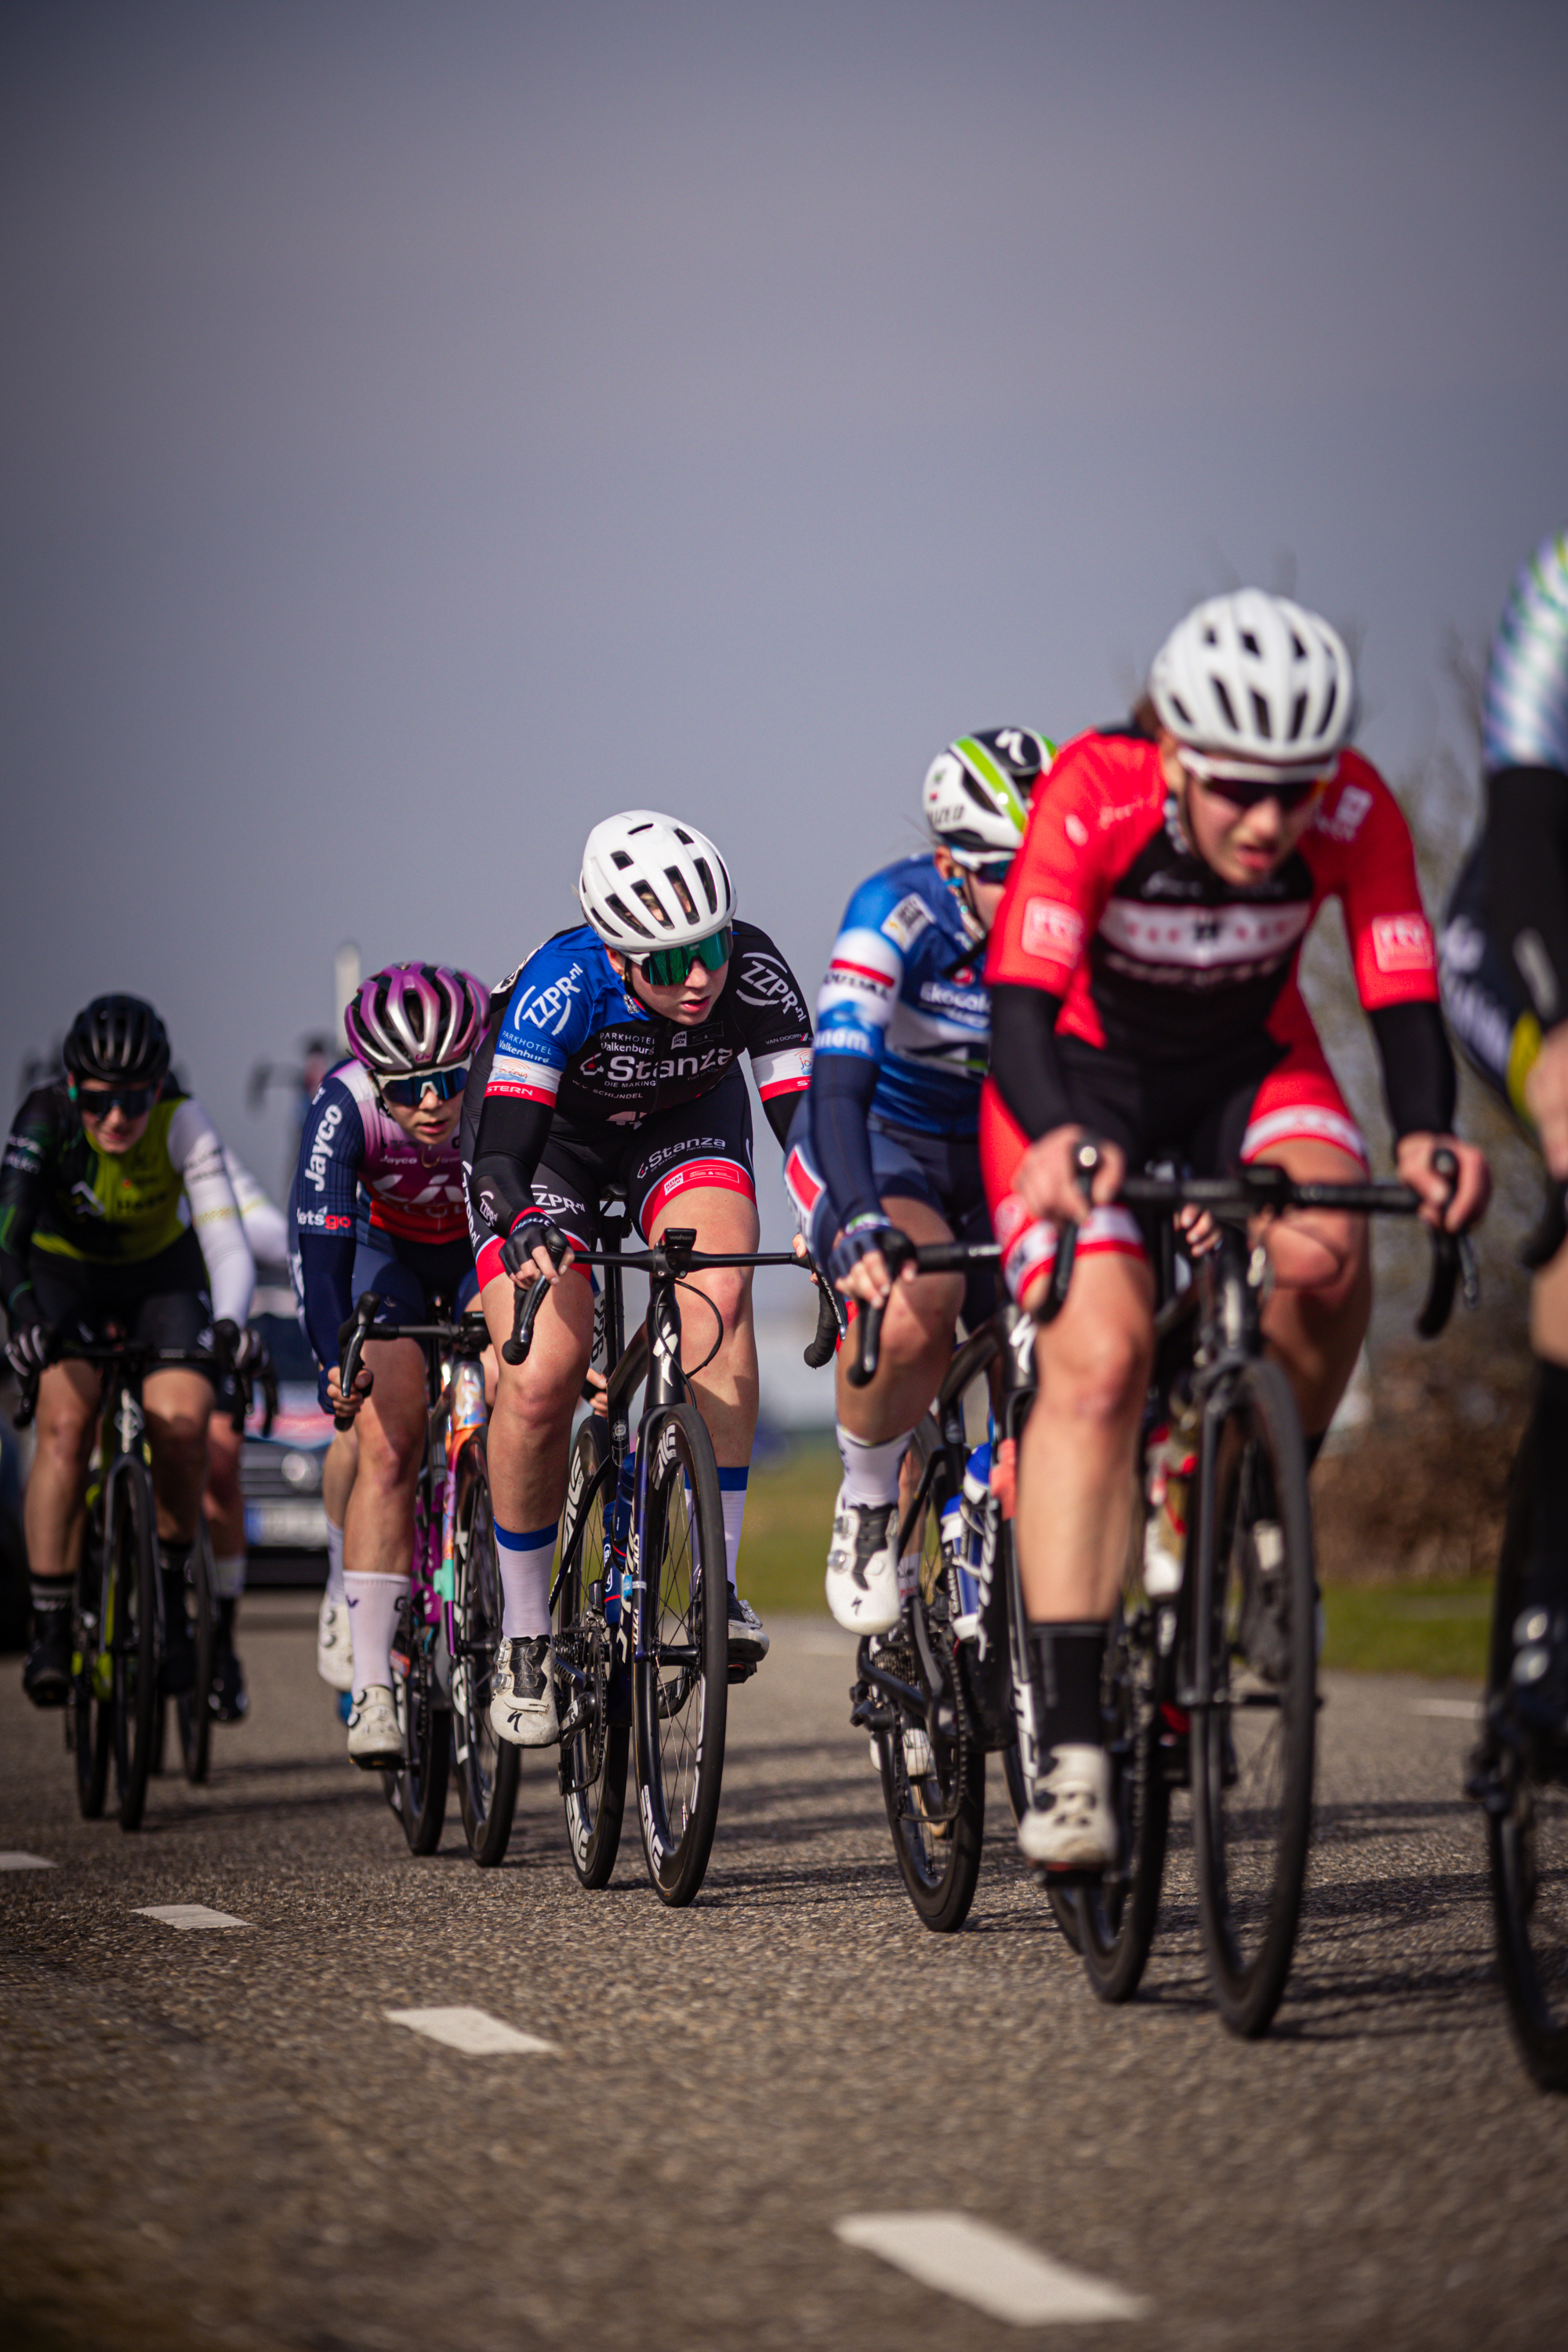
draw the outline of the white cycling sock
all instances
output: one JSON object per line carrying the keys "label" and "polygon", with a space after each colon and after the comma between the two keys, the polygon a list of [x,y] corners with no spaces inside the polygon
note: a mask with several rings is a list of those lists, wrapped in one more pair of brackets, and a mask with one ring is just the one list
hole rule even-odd
{"label": "white cycling sock", "polygon": [[731,1590],[736,1588],[738,1554],[745,1506],[749,1466],[737,1468],[720,1468],[718,1472],[723,1518],[727,1578]]}
{"label": "white cycling sock", "polygon": [[404,1578],[351,1572],[344,1576],[345,1596],[349,1605],[353,1689],[356,1694],[374,1685],[390,1688],[392,1676],[390,1656],[398,1601],[408,1588]]}
{"label": "white cycling sock", "polygon": [[912,1431],[877,1444],[861,1441],[838,1423],[836,1433],[844,1470],[843,1500],[858,1507],[880,1507],[897,1500],[900,1465],[912,1436]]}
{"label": "white cycling sock", "polygon": [[344,1531],[341,1526],[335,1526],[327,1519],[327,1548],[329,1565],[324,1595],[330,1602],[338,1603],[345,1600],[343,1558]]}
{"label": "white cycling sock", "polygon": [[218,1600],[237,1600],[244,1592],[247,1560],[247,1553],[240,1553],[224,1558],[215,1558],[213,1564],[213,1591]]}
{"label": "white cycling sock", "polygon": [[503,1599],[502,1637],[508,1640],[540,1637],[549,1633],[549,1599],[557,1524],[527,1532],[511,1531],[494,1522]]}

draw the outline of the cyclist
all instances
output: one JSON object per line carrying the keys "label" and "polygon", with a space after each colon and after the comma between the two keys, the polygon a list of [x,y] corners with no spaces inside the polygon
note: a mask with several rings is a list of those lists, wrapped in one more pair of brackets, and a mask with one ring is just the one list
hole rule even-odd
{"label": "cyclist", "polygon": [[[595,1248],[605,1192],[623,1189],[635,1224],[650,1244],[671,1223],[696,1228],[699,1249],[745,1254],[758,1247],[750,1107],[739,1057],[748,1053],[765,1113],[781,1144],[810,1070],[810,1027],[797,982],[770,937],[736,918],[731,877],[714,844],[694,828],[655,812],[632,809],[595,825],[584,848],[578,894],[587,922],[550,938],[515,973],[475,1066],[487,1081],[465,1110],[465,1150],[485,1314],[498,1344],[511,1335],[514,1291],[547,1273],[553,1283],[523,1366],[502,1364],[488,1446],[505,1609],[492,1688],[491,1720],[498,1735],[521,1746],[545,1746],[560,1736],[548,1643],[550,1571],[566,1478],[573,1412],[590,1357],[594,1303],[585,1271],[559,1279],[568,1242]],[[693,1275],[709,1307],[682,1307],[693,1359],[715,1350],[690,1383],[712,1439],[723,1503],[731,1662],[757,1664],[769,1637],[734,1583],[759,1388],[749,1268]]]}
{"label": "cyclist", "polygon": [[[1479,1073],[1534,1135],[1557,1192],[1568,1180],[1568,530],[1544,541],[1516,579],[1492,648],[1482,716],[1488,808],[1484,832],[1456,886],[1441,942],[1445,1004],[1460,1042]],[[1513,1703],[1531,1729],[1568,1738],[1568,1245],[1563,1245],[1560,1208],[1531,1292],[1531,1337],[1539,1369],[1531,1420],[1521,1457],[1531,1489],[1531,1538],[1510,1677]]]}
{"label": "cyclist", "polygon": [[[1159,1150],[1208,1171],[1265,1159],[1300,1180],[1363,1181],[1369,1157],[1321,1048],[1295,978],[1300,945],[1324,898],[1342,900],[1357,985],[1379,1048],[1400,1176],[1422,1196],[1426,1219],[1458,1229],[1481,1213],[1489,1184],[1483,1155],[1452,1137],[1455,1070],[1439,1013],[1434,954],[1405,823],[1381,776],[1349,745],[1355,688],[1347,650],[1326,623],[1284,600],[1247,589],[1201,605],[1176,626],[1154,659],[1149,683],[1153,729],[1089,732],[1063,749],[1040,795],[992,937],[993,1057],[980,1125],[985,1179],[1007,1281],[1026,1306],[1038,1302],[1063,1219],[1080,1220],[1079,1261],[1063,1313],[1037,1339],[1039,1393],[1020,1441],[1018,1545],[1045,1766],[1018,1829],[1025,1855],[1047,1867],[1101,1869],[1114,1859],[1115,1832],[1099,1698],[1105,1637],[1126,1555],[1136,1444],[1151,1364],[1152,1284],[1139,1225],[1113,1202],[1124,1171]],[[1371,1309],[1365,1220],[1318,1213],[1280,1221],[1268,1234],[1275,1286],[1263,1318],[1315,1451],[1354,1364]],[[1074,1151],[1087,1132],[1103,1142],[1090,1213],[1075,1181]],[[1440,1141],[1460,1163],[1452,1202],[1430,1163]]]}
{"label": "cyclist", "polygon": [[[438,1300],[454,1315],[472,1301],[477,1285],[468,1232],[457,1131],[469,1066],[489,1000],[482,984],[468,973],[438,964],[392,965],[365,980],[343,1014],[350,1055],[326,1076],[308,1111],[289,1204],[297,1253],[293,1270],[306,1332],[321,1370],[318,1391],[324,1409],[351,1415],[357,1451],[343,1522],[343,1583],[350,1621],[352,1705],[347,1717],[348,1754],[367,1770],[400,1762],[404,1750],[393,1700],[390,1656],[399,1601],[409,1589],[416,1490],[428,1425],[424,1352],[414,1340],[369,1340],[350,1397],[340,1389],[341,1328],[364,1291],[380,1294],[379,1321],[429,1320]],[[330,1507],[347,1484],[330,1456],[324,1483]]]}
{"label": "cyclist", "polygon": [[837,1370],[837,1433],[843,1468],[825,1580],[833,1615],[851,1631],[884,1632],[899,1621],[898,1499],[901,1460],[950,1360],[959,1309],[973,1329],[994,1304],[992,1276],[905,1276],[892,1285],[883,1251],[893,1234],[918,1243],[991,1237],[977,1140],[979,1100],[989,1053],[990,1001],[978,966],[1024,830],[1030,801],[1055,749],[1037,730],[1012,726],[955,740],[930,766],[922,803],[934,846],[879,871],[851,896],[819,995],[811,1087],[791,1127],[784,1179],[811,1254],[856,1302],[887,1305],[878,1376],[862,1390],[850,1386],[845,1360]]}
{"label": "cyclist", "polygon": [[85,1482],[102,1387],[100,1368],[69,1356],[72,1345],[97,1345],[114,1329],[154,1348],[213,1354],[212,1371],[172,1366],[150,1370],[142,1389],[167,1606],[168,1690],[189,1690],[195,1664],[184,1592],[206,1470],[206,1433],[216,1386],[226,1364],[243,1363],[254,1267],[219,1141],[201,1105],[169,1078],[170,1045],[163,1021],[144,999],[119,992],[97,997],[76,1016],[62,1049],[66,1076],[34,1087],[15,1116],[0,1172],[0,1270],[9,1322],[8,1358],[20,1379],[37,1377],[37,1449],[24,1504],[34,1615],[34,1641],[24,1669],[24,1688],[37,1706],[62,1706],[68,1694],[72,1660],[71,1599],[83,1526]]}
{"label": "cyclist", "polygon": [[[206,1485],[203,1507],[212,1547],[213,1588],[217,1602],[211,1706],[217,1721],[240,1721],[249,1709],[243,1668],[235,1647],[235,1627],[247,1568],[244,1505],[239,1471],[243,1434],[233,1427],[234,1384],[231,1378],[220,1389],[208,1423]],[[283,1214],[227,1147],[223,1159],[239,1211],[247,1245],[257,1265],[282,1266],[288,1261],[288,1227]]]}

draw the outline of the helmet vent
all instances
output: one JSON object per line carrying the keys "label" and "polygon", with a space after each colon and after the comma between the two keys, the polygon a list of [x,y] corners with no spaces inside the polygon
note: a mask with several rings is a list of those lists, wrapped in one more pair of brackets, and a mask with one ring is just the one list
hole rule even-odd
{"label": "helmet vent", "polygon": [[1258,735],[1266,741],[1272,740],[1271,714],[1266,698],[1254,688],[1250,694],[1255,723]]}
{"label": "helmet vent", "polygon": [[605,903],[616,919],[628,929],[643,939],[650,939],[654,936],[646,924],[634,913],[618,894],[607,894]]}
{"label": "helmet vent", "polygon": [[1245,651],[1255,659],[1261,657],[1261,649],[1256,635],[1252,631],[1244,630],[1239,633],[1239,641]]}
{"label": "helmet vent", "polygon": [[651,884],[647,879],[637,879],[631,887],[636,896],[654,922],[668,930],[673,928],[668,911],[661,904]]}
{"label": "helmet vent", "polygon": [[1325,704],[1318,724],[1318,732],[1321,735],[1327,735],[1335,708],[1338,693],[1337,681],[1331,677]]}
{"label": "helmet vent", "polygon": [[677,867],[666,867],[666,876],[689,923],[700,919],[699,909],[684,877]]}
{"label": "helmet vent", "polygon": [[1296,698],[1293,707],[1289,740],[1294,741],[1300,739],[1309,700],[1306,693],[1302,692]]}
{"label": "helmet vent", "polygon": [[1211,679],[1214,693],[1224,712],[1226,724],[1234,731],[1239,731],[1236,711],[1225,681],[1216,676]]}
{"label": "helmet vent", "polygon": [[629,854],[623,850],[617,849],[612,852],[612,862],[618,870],[624,870],[631,867],[634,862]]}
{"label": "helmet vent", "polygon": [[671,828],[679,841],[685,846],[691,846],[693,837],[689,833],[676,824]]}
{"label": "helmet vent", "polygon": [[708,912],[716,911],[719,904],[719,897],[714,882],[710,867],[706,860],[699,856],[693,858],[693,865],[707,895],[709,904]]}

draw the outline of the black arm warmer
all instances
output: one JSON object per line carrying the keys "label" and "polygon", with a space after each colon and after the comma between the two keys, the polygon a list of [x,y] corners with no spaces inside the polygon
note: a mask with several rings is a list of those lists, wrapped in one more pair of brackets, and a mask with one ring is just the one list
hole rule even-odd
{"label": "black arm warmer", "polygon": [[1544,1027],[1568,1017],[1568,774],[1551,767],[1514,767],[1500,771],[1488,778],[1487,885],[1489,928],[1505,955],[1512,959]]}
{"label": "black arm warmer", "polygon": [[1456,1102],[1456,1068],[1438,1005],[1427,1003],[1414,1003],[1384,1007],[1369,1013],[1382,1064],[1385,1098],[1396,1139],[1414,1133],[1451,1133]]}
{"label": "black arm warmer", "polygon": [[763,1112],[781,1149],[786,1147],[788,1133],[799,1102],[798,1093],[781,1092],[762,1100]]}
{"label": "black arm warmer", "polygon": [[470,1198],[477,1223],[503,1236],[508,1234],[519,1216],[532,1206],[531,1181],[553,1118],[552,1105],[494,1095],[485,1101],[479,1119],[469,1181]]}
{"label": "black arm warmer", "polygon": [[1056,1045],[1056,1026],[1064,998],[1037,987],[1001,982],[992,987],[991,1037],[991,1073],[1006,1108],[1032,1141],[1072,1121],[1073,1114]]}
{"label": "black arm warmer", "polygon": [[869,1058],[837,1052],[818,1055],[814,1062],[809,1101],[811,1134],[816,1154],[840,1227],[858,1215],[879,1213],[879,1195],[871,1160],[867,1121],[877,1082],[878,1067]]}

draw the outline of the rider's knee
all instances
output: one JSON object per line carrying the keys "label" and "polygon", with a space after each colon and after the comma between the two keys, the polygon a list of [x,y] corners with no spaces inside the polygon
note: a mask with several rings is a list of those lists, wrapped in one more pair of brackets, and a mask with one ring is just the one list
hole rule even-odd
{"label": "rider's knee", "polygon": [[398,1487],[407,1483],[416,1475],[427,1432],[423,1411],[407,1415],[384,1417],[366,1409],[360,1413],[361,1435],[359,1475],[384,1487]]}
{"label": "rider's knee", "polygon": [[1366,1220],[1350,1216],[1316,1215],[1310,1227],[1283,1228],[1275,1241],[1275,1271],[1280,1293],[1294,1294],[1310,1303],[1310,1311],[1316,1317],[1334,1318],[1370,1299],[1371,1267]]}
{"label": "rider's knee", "polygon": [[184,1410],[147,1415],[148,1436],[160,1468],[183,1475],[205,1475],[207,1463],[206,1416]]}
{"label": "rider's knee", "polygon": [[1150,1372],[1152,1348],[1148,1331],[1131,1318],[1107,1315],[1086,1319],[1070,1332],[1063,1331],[1064,1347],[1047,1359],[1047,1386],[1051,1396],[1069,1400],[1074,1418],[1104,1426],[1118,1426],[1142,1412]]}
{"label": "rider's knee", "polygon": [[[704,1274],[700,1287],[722,1322],[723,1343],[732,1340],[743,1318],[748,1315],[752,1286],[748,1269],[716,1269]],[[682,1351],[700,1355],[715,1335],[711,1318],[687,1294],[682,1299],[682,1314],[688,1310],[706,1325],[710,1341],[694,1351],[686,1344]]]}
{"label": "rider's knee", "polygon": [[491,1416],[492,1431],[499,1427],[504,1444],[509,1439],[521,1444],[541,1444],[559,1438],[563,1431],[570,1428],[586,1366],[585,1361],[567,1377],[541,1378],[531,1364],[513,1368],[503,1365]]}
{"label": "rider's knee", "polygon": [[909,1369],[924,1358],[938,1344],[950,1350],[963,1297],[962,1284],[937,1277],[913,1285],[895,1284],[887,1306],[880,1347],[882,1362],[896,1370]]}

